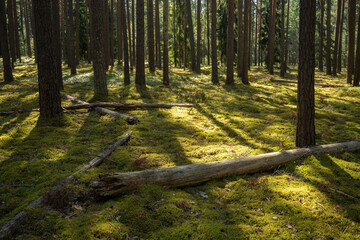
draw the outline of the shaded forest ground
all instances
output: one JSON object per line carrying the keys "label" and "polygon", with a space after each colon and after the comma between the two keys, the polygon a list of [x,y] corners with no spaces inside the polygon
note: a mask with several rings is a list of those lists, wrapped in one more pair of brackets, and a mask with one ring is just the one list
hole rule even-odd
{"label": "shaded forest ground", "polygon": [[[66,112],[62,118],[50,124],[38,118],[37,112],[0,117],[0,225],[22,210],[29,203],[48,190],[63,178],[73,173],[128,131],[133,130],[133,135],[127,146],[120,147],[99,167],[79,176],[77,185],[67,186],[55,204],[29,210],[25,224],[16,233],[17,239],[131,239],[135,238],[164,239],[255,239],[263,238],[282,239],[360,239],[360,203],[333,191],[337,189],[360,199],[360,153],[326,154],[309,157],[287,165],[273,172],[229,177],[198,186],[179,189],[167,189],[156,186],[147,186],[123,196],[106,202],[95,202],[87,185],[101,173],[141,170],[221,160],[295,148],[296,112],[296,86],[269,82],[269,77],[262,68],[253,68],[250,74],[251,87],[238,83],[231,87],[224,87],[225,69],[220,69],[221,86],[211,85],[210,67],[204,67],[200,76],[184,70],[172,68],[170,72],[171,88],[163,88],[161,71],[147,75],[147,89],[137,89],[134,84],[124,87],[122,81],[122,70],[115,67],[108,72],[110,101],[127,102],[177,102],[198,104],[193,110],[180,108],[127,111],[126,114],[137,116],[141,124],[131,127],[125,121],[87,111]],[[360,139],[360,88],[326,88],[316,87],[316,144],[323,144]],[[11,84],[4,84],[0,76],[0,111],[19,108],[37,108],[36,64],[29,62],[17,66],[14,75],[16,81]],[[83,63],[78,70],[78,75],[71,77],[68,69],[64,68],[65,93],[86,101],[93,101],[92,71],[91,66]],[[329,77],[317,72],[316,81],[321,83],[346,84],[345,76]],[[286,78],[295,80],[297,72],[294,68]],[[11,185],[30,184],[24,188]],[[72,103],[64,100],[63,105]]]}

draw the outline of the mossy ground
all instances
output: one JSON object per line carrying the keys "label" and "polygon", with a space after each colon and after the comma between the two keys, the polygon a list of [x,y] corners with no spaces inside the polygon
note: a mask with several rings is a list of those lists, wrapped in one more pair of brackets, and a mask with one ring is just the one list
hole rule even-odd
{"label": "mossy ground", "polygon": [[[294,148],[296,123],[296,85],[272,83],[263,68],[254,67],[250,73],[251,86],[245,86],[237,82],[233,87],[224,86],[225,69],[220,69],[221,84],[217,87],[211,84],[210,67],[204,67],[201,76],[181,69],[171,68],[171,88],[163,88],[161,80],[161,71],[147,75],[147,89],[136,88],[134,83],[124,88],[122,80],[122,70],[116,67],[108,72],[110,94],[107,100],[122,102],[171,102],[194,103],[198,105],[190,110],[180,108],[127,111],[126,114],[137,116],[141,124],[131,127],[125,121],[87,111],[66,112],[61,118],[50,121],[41,120],[37,112],[9,116],[0,118],[0,225],[8,220],[39,196],[43,194],[63,178],[73,173],[128,131],[133,130],[133,136],[127,146],[121,146],[99,167],[78,176],[78,184],[63,188],[63,195],[67,197],[66,205],[60,208],[44,206],[29,210],[25,223],[15,234],[14,239],[129,239],[137,238],[158,239],[360,239],[360,203],[337,193],[334,189],[360,198],[360,153],[326,154],[308,157],[287,165],[273,172],[255,174],[250,176],[234,176],[212,181],[199,186],[179,189],[168,189],[156,186],[147,186],[106,202],[95,202],[87,185],[101,173],[141,170],[221,160]],[[360,139],[360,88],[322,88],[316,87],[316,144],[323,144]],[[5,85],[0,75],[0,111],[16,108],[36,108],[38,99],[35,64],[29,60],[24,64],[19,64],[14,72],[16,82]],[[92,67],[84,63],[79,67],[77,76],[69,76],[69,70],[64,67],[65,92],[85,101],[93,101]],[[345,76],[329,77],[317,72],[316,82],[345,84]],[[33,187],[11,187],[3,184],[31,184]],[[296,79],[296,70],[292,69],[287,79]],[[72,103],[64,100],[63,105]]]}

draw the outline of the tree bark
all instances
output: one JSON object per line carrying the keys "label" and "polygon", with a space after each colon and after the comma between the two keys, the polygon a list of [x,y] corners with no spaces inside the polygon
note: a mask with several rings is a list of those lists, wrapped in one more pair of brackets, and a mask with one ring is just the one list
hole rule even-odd
{"label": "tree bark", "polygon": [[[123,29],[125,25],[123,25],[122,14],[122,8],[126,7],[124,6],[126,5],[122,3],[122,0],[117,0],[116,10],[117,22],[117,36],[118,60],[118,65],[121,65],[122,63],[123,57],[123,53],[122,34]],[[126,22],[126,19],[125,20]],[[125,28],[126,30],[126,27]]]}
{"label": "tree bark", "polygon": [[75,75],[76,73],[76,62],[74,50],[74,26],[73,19],[73,1],[71,0],[67,0],[68,5],[67,8],[67,32],[66,36],[67,40],[67,52],[68,64],[71,69],[71,75]]}
{"label": "tree bark", "polygon": [[0,32],[1,50],[3,61],[3,67],[4,81],[7,82],[11,82],[13,81],[13,77],[11,63],[9,49],[7,28],[6,19],[5,1],[4,0],[0,0]]}
{"label": "tree bark", "polygon": [[[122,33],[122,37],[123,37],[122,41],[124,49],[123,48],[124,56],[124,84],[126,85],[130,85],[129,63],[129,51],[128,47],[127,28],[126,16],[125,7],[125,0],[117,0],[121,2],[121,11]],[[121,45],[118,47],[121,48]]]}
{"label": "tree bark", "polygon": [[24,7],[25,23],[26,39],[27,49],[27,53],[28,57],[32,58],[31,42],[30,25],[29,26],[30,21],[28,4],[28,0],[24,0]]}
{"label": "tree bark", "polygon": [[324,10],[325,12],[324,4],[324,0],[320,0],[320,20],[319,33],[320,37],[319,44],[319,69],[322,73],[323,71],[323,55],[324,45],[323,46],[324,39],[323,41],[324,33]]}
{"label": "tree bark", "polygon": [[355,59],[354,61],[355,55],[355,36],[356,16],[356,0],[348,0],[348,52],[347,73],[347,82],[352,85],[352,76],[354,71],[354,67]]}
{"label": "tree bark", "polygon": [[105,41],[105,30],[104,28],[105,22],[104,18],[105,14],[105,5],[103,1],[95,0],[90,0],[91,4],[91,32],[92,52],[94,75],[94,91],[95,95],[106,96],[108,95],[107,83],[106,78],[106,65],[105,50],[106,46]]}
{"label": "tree bark", "polygon": [[211,40],[212,62],[212,73],[211,77],[212,81],[213,84],[217,84],[219,83],[218,76],[217,57],[217,43],[216,24],[217,26],[216,13],[217,8],[216,5],[216,0],[211,0]]}
{"label": "tree bark", "polygon": [[137,0],[136,3],[136,60],[136,73],[135,82],[136,84],[141,86],[145,86],[145,77],[144,50],[144,40],[145,36],[144,31],[144,0]]}
{"label": "tree bark", "polygon": [[[110,64],[110,50],[109,31],[109,11],[108,0],[103,0],[104,8],[104,26],[103,24],[104,30],[104,43],[105,48],[104,52],[105,58],[105,67],[106,71],[107,71]],[[102,0],[98,0],[100,1]]]}
{"label": "tree bark", "polygon": [[196,64],[195,51],[196,53],[195,47],[195,43],[194,34],[192,17],[191,2],[190,0],[185,0],[186,10],[186,14],[187,18],[186,21],[188,25],[189,29],[190,50],[191,62],[191,70],[196,71]]}
{"label": "tree bark", "polygon": [[[196,71],[199,75],[201,71],[202,48],[201,43],[201,33],[202,29],[201,22],[201,13],[202,7],[201,0],[197,0],[197,54],[196,67]],[[230,0],[232,1],[234,0]]]}
{"label": "tree bark", "polygon": [[17,9],[17,2],[16,0],[12,0],[13,2],[13,6],[14,28],[15,41],[16,53],[16,58],[20,60],[18,61],[21,62],[21,58],[20,43],[19,30],[18,32],[19,26],[18,22]]}
{"label": "tree bark", "polygon": [[237,44],[237,73],[239,78],[242,77],[243,71],[243,60],[244,50],[243,43],[244,45],[243,34],[243,0],[238,0],[238,17],[237,36],[238,39]]}
{"label": "tree bark", "polygon": [[342,44],[343,28],[344,16],[345,0],[342,0],[341,15],[340,26],[339,43],[339,47],[338,58],[337,63],[338,61],[337,68],[338,68],[337,71],[339,73],[341,73],[342,69]]}
{"label": "tree bark", "polygon": [[59,4],[59,0],[51,0],[52,2],[52,27],[54,36],[54,40],[53,42],[55,51],[56,69],[55,67],[56,74],[56,78],[60,87],[60,89],[64,89],[63,83],[62,72],[62,53],[61,42],[60,25]]}
{"label": "tree bark", "polygon": [[16,51],[15,40],[15,36],[14,31],[15,33],[14,26],[13,7],[13,0],[8,0],[7,3],[8,21],[8,26],[9,44],[10,48],[11,64],[11,65],[13,69],[15,65],[14,64],[16,60]]}
{"label": "tree bark", "polygon": [[310,0],[300,0],[300,19],[299,42],[299,60],[298,89],[297,123],[296,146],[302,147],[315,145],[315,111],[314,88],[315,55],[315,48],[314,44],[315,40],[315,30],[316,8],[316,1]]}
{"label": "tree bark", "polygon": [[248,85],[249,83],[248,79],[249,59],[249,38],[247,37],[249,32],[249,24],[250,18],[249,18],[251,6],[250,0],[245,0],[244,13],[244,31],[243,36],[244,34],[243,41],[244,41],[243,46],[243,65],[242,72],[243,70],[242,77],[242,83]]}
{"label": "tree bark", "polygon": [[233,69],[234,55],[234,0],[229,0],[228,3],[228,15],[227,36],[227,48],[226,52],[227,70],[226,81],[226,85],[230,85],[234,84],[234,76],[233,78],[234,73]]}
{"label": "tree bark", "polygon": [[210,12],[209,14],[210,10],[209,4],[210,6],[210,0],[206,0],[206,7],[207,23],[207,60],[209,67],[210,65]]}
{"label": "tree bark", "polygon": [[160,70],[161,68],[161,60],[160,43],[160,23],[159,6],[159,0],[155,0],[155,34],[156,42],[155,46],[156,58],[156,65]]}
{"label": "tree bark", "polygon": [[[360,78],[360,14],[359,15],[358,29],[357,36],[357,41],[356,56],[355,67],[355,71],[353,84],[354,88],[356,85],[357,87],[359,86]],[[358,12],[360,13],[360,11]]]}
{"label": "tree bark", "polygon": [[276,0],[271,0],[272,2],[271,6],[270,23],[269,39],[268,56],[268,62],[269,72],[272,76],[274,73],[274,60],[275,42],[275,32],[276,14]]}
{"label": "tree bark", "polygon": [[163,29],[164,33],[164,44],[163,69],[163,82],[164,86],[169,86],[169,62],[168,43],[168,34],[169,36],[168,27],[168,22],[169,2],[168,0],[164,0],[163,5],[164,3],[163,10],[163,20],[164,24]]}
{"label": "tree bark", "polygon": [[[135,1],[137,0],[132,0],[132,43],[133,49],[132,47],[133,53],[132,51],[133,64],[136,64],[136,55],[135,48],[136,50],[135,36],[136,38],[135,33]],[[145,27],[144,25],[143,27]]]}
{"label": "tree bark", "polygon": [[133,190],[146,184],[156,184],[168,187],[179,187],[196,185],[214,179],[234,175],[247,174],[265,171],[270,171],[295,160],[317,154],[327,153],[350,152],[355,151],[360,149],[360,141],[353,141],[351,142],[339,143],[319,146],[308,148],[295,149],[252,156],[229,160],[197,164],[143,171],[121,173],[105,174],[99,176],[99,181],[92,182],[91,185],[99,197],[112,197],[120,195],[126,191]]}
{"label": "tree bark", "polygon": [[75,4],[76,12],[76,38],[75,45],[76,43],[75,50],[75,59],[76,65],[79,65],[80,57],[80,39],[79,35],[80,31],[80,13],[79,0],[76,0],[76,6]]}
{"label": "tree bark", "polygon": [[288,62],[288,55],[289,39],[289,27],[290,17],[289,19],[290,15],[290,0],[286,1],[288,2],[287,11],[287,20],[286,35],[285,52],[285,73],[287,72]]}
{"label": "tree bark", "polygon": [[149,69],[151,73],[155,72],[154,52],[154,28],[153,23],[154,25],[153,10],[153,0],[149,0],[147,1],[148,5],[148,16],[147,14],[148,20],[147,18],[148,26],[148,31],[147,35],[148,39],[148,46],[149,64]]}
{"label": "tree bark", "polygon": [[337,66],[338,62],[339,46],[340,26],[341,16],[342,0],[338,0],[337,9],[337,19],[336,23],[335,40],[335,45],[333,53],[333,69],[332,73],[335,77],[337,75],[337,71],[338,67]]}
{"label": "tree bark", "polygon": [[127,5],[126,3],[127,8],[126,6],[127,12],[128,33],[129,43],[129,56],[131,69],[134,65],[133,60],[133,55],[132,57],[133,53],[132,48],[135,48],[135,46],[132,46],[132,39],[131,28],[130,13],[130,9],[129,0],[126,0]]}
{"label": "tree bark", "polygon": [[110,36],[109,40],[110,44],[109,53],[109,61],[111,66],[113,67],[114,65],[114,0],[111,0],[110,3]]}
{"label": "tree bark", "polygon": [[327,0],[327,16],[326,20],[327,24],[327,34],[326,53],[326,73],[327,75],[331,75],[332,74],[331,67],[331,9],[332,5],[331,0]]}
{"label": "tree bark", "polygon": [[283,77],[285,76],[285,71],[286,67],[285,60],[285,0],[281,0],[281,55],[280,57],[281,61],[280,72],[280,76]]}
{"label": "tree bark", "polygon": [[34,16],[36,32],[36,36],[38,56],[38,72],[39,94],[40,116],[42,117],[49,118],[54,117],[62,113],[60,90],[60,85],[57,77],[59,72],[58,67],[56,42],[59,41],[60,35],[55,36],[53,26],[56,24],[52,15],[54,6],[51,5],[55,2],[53,1],[41,1],[33,0]]}

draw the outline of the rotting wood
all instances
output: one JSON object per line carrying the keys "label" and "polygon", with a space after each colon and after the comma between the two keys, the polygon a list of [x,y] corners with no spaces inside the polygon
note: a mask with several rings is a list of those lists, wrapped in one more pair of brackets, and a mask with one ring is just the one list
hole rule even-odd
{"label": "rotting wood", "polygon": [[360,140],[355,141],[303,148],[270,153],[236,159],[198,164],[152,170],[132,172],[107,174],[99,176],[99,181],[92,182],[91,186],[93,187],[98,197],[108,197],[115,196],[127,191],[145,184],[157,184],[169,187],[179,187],[199,184],[217,178],[224,177],[230,175],[246,174],[271,170],[297,159],[315,154],[326,153],[348,152],[360,150]]}
{"label": "rotting wood", "polygon": [[49,191],[32,202],[27,206],[25,210],[21,211],[10,220],[1,226],[0,235],[0,239],[2,239],[14,232],[16,229],[24,219],[26,215],[26,209],[32,208],[38,206],[42,204],[44,199],[44,196],[49,194],[53,195],[57,194],[62,187],[66,184],[75,181],[75,174],[82,173],[87,171],[93,167],[99,166],[112,152],[114,152],[117,147],[124,144],[129,141],[130,137],[131,137],[132,131],[131,131],[125,135],[121,138],[114,144],[109,147],[109,148],[86,164],[80,169],[75,172],[63,180]]}
{"label": "rotting wood", "polygon": [[[327,87],[332,87],[336,88],[343,87],[348,87],[345,85],[343,85],[329,84],[315,83],[316,86]],[[280,80],[272,78],[270,78],[270,81],[273,82],[288,83],[294,84],[298,84],[298,82],[297,81],[285,80]]]}

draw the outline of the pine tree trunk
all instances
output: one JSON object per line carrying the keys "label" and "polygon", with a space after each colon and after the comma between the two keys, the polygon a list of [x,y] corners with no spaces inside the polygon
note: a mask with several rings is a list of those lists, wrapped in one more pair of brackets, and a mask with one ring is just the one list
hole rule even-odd
{"label": "pine tree trunk", "polygon": [[91,32],[90,25],[90,0],[85,0],[85,15],[86,27],[87,45],[87,58],[89,64],[91,61],[91,37],[90,30]]}
{"label": "pine tree trunk", "polygon": [[226,81],[226,85],[230,85],[234,84],[234,76],[233,78],[234,73],[233,69],[234,55],[234,0],[229,0],[228,3],[228,16],[227,37],[227,48],[226,52],[227,70]]}
{"label": "pine tree trunk", "polygon": [[[120,10],[121,8],[121,13],[122,33],[122,37],[123,37],[122,41],[124,49],[123,48],[124,58],[124,83],[125,85],[129,85],[130,83],[129,64],[129,52],[128,45],[127,30],[127,26],[125,8],[125,0],[117,0],[120,1],[121,5]],[[121,48],[121,45],[118,47]]]}
{"label": "pine tree trunk", "polygon": [[[201,45],[201,30],[202,32],[201,23],[201,8],[202,10],[201,0],[197,0],[197,54],[196,67],[196,71],[199,75],[201,71],[202,48]],[[232,1],[234,0],[230,0]]]}
{"label": "pine tree trunk", "polygon": [[67,50],[68,64],[71,69],[71,75],[75,75],[76,73],[76,65],[74,47],[74,36],[73,9],[73,1],[71,0],[67,0],[68,4],[67,9],[68,13],[67,20]]}
{"label": "pine tree trunk", "polygon": [[186,9],[186,13],[187,19],[186,21],[188,25],[189,29],[190,48],[191,64],[191,70],[196,71],[196,64],[195,51],[196,53],[195,47],[195,43],[194,34],[192,17],[191,2],[190,0],[185,0]]}
{"label": "pine tree trunk", "polygon": [[183,20],[184,26],[183,24],[184,37],[183,44],[184,52],[183,56],[184,66],[184,70],[186,69],[187,65],[187,26],[186,13],[186,9],[184,9]]}
{"label": "pine tree trunk", "polygon": [[245,0],[244,11],[244,35],[243,42],[244,40],[243,47],[243,67],[242,72],[243,70],[242,77],[242,83],[247,85],[248,84],[249,84],[248,78],[249,58],[249,41],[248,43],[249,37],[248,39],[249,26],[251,6],[251,0]]}
{"label": "pine tree trunk", "polygon": [[272,2],[271,6],[270,23],[269,39],[268,60],[269,73],[272,75],[274,74],[274,59],[275,41],[275,31],[276,13],[276,0],[271,0]]}
{"label": "pine tree trunk", "polygon": [[67,48],[66,33],[67,15],[67,0],[61,0],[62,4],[62,12],[61,16],[62,16],[61,20],[62,34],[62,40],[61,38],[62,43],[63,51],[62,49],[63,58],[66,62],[67,60]]}
{"label": "pine tree trunk", "polygon": [[258,38],[257,40],[258,32],[258,14],[259,13],[255,12],[255,31],[254,35],[255,39],[254,44],[254,65],[257,66],[258,64],[257,54],[257,50]]}
{"label": "pine tree trunk", "polygon": [[16,60],[16,53],[15,40],[15,36],[14,32],[15,32],[14,28],[14,24],[13,19],[14,19],[13,14],[13,0],[8,0],[7,4],[8,20],[8,35],[10,50],[11,62],[12,68],[14,68],[14,64]]}
{"label": "pine tree trunk", "polygon": [[335,45],[333,53],[333,69],[332,73],[335,77],[337,74],[338,55],[339,47],[339,38],[340,32],[339,34],[340,28],[341,14],[342,0],[338,0],[337,11],[336,31],[335,34]]}
{"label": "pine tree trunk", "polygon": [[[123,55],[122,34],[122,33],[124,26],[126,31],[126,27],[127,26],[123,25],[123,13],[122,8],[124,8],[125,4],[122,3],[122,0],[117,0],[116,10],[117,20],[117,35],[118,59],[118,65],[122,65]],[[126,22],[126,19],[125,20]]]}
{"label": "pine tree trunk", "polygon": [[324,45],[323,46],[324,39],[323,41],[324,33],[324,10],[325,12],[324,4],[324,0],[320,0],[320,20],[319,33],[320,37],[319,44],[319,69],[322,73],[323,71],[323,55]]}
{"label": "pine tree trunk", "polygon": [[296,147],[303,147],[315,145],[315,125],[314,121],[315,115],[314,86],[315,55],[315,48],[314,44],[315,40],[315,30],[316,8],[316,1],[310,0],[300,0],[300,19],[299,42],[299,60],[298,87],[298,97],[297,120]]}
{"label": "pine tree trunk", "polygon": [[209,11],[210,13],[210,9],[209,4],[210,6],[210,0],[206,0],[206,7],[207,23],[207,61],[209,66],[210,64],[210,16]]}
{"label": "pine tree trunk", "polygon": [[243,72],[243,62],[244,50],[243,43],[244,45],[243,34],[243,0],[238,0],[238,17],[237,36],[238,40],[237,45],[237,71],[239,79],[241,76],[242,78]]}
{"label": "pine tree trunk", "polygon": [[110,64],[113,68],[114,64],[114,0],[111,0],[110,3],[110,37],[109,42],[110,40],[109,58]]}
{"label": "pine tree trunk", "polygon": [[354,62],[355,54],[355,36],[356,16],[356,0],[348,0],[348,52],[347,73],[347,83],[352,84],[352,77],[354,70],[354,66],[355,60]]}
{"label": "pine tree trunk", "polygon": [[176,0],[174,0],[172,1],[173,7],[173,55],[175,66],[176,69],[178,61],[178,52],[177,43],[176,26]]}
{"label": "pine tree trunk", "polygon": [[[38,56],[38,71],[39,93],[40,116],[42,117],[49,118],[57,116],[62,112],[60,90],[60,85],[57,76],[58,72],[57,55],[55,47],[56,47],[55,42],[60,41],[60,34],[57,36],[54,35],[53,27],[55,23],[52,14],[54,13],[52,9],[54,1],[41,1],[33,0],[33,8],[36,32],[36,36]],[[58,40],[54,38],[59,38]]]}
{"label": "pine tree trunk", "polygon": [[217,26],[216,13],[217,9],[216,4],[216,0],[211,0],[211,40],[212,62],[212,73],[211,77],[212,81],[213,84],[217,84],[219,83],[218,76],[217,57],[217,43],[216,24]]}
{"label": "pine tree trunk", "polygon": [[144,40],[145,36],[144,31],[144,0],[137,0],[136,3],[136,60],[135,58],[136,64],[136,71],[135,82],[136,84],[141,86],[145,86],[145,73],[144,54],[145,56],[144,45],[145,41]]}
{"label": "pine tree trunk", "polygon": [[24,0],[24,6],[25,24],[26,37],[27,53],[28,57],[32,57],[31,41],[30,26],[29,24],[30,22],[28,3],[28,0]]}
{"label": "pine tree trunk", "polygon": [[129,0],[126,0],[127,18],[128,35],[129,41],[129,57],[131,69],[134,66],[132,54],[133,54],[132,48],[136,47],[134,46],[132,46],[131,28],[130,13],[130,9]]}
{"label": "pine tree trunk", "polygon": [[169,63],[168,44],[168,34],[169,36],[168,27],[168,20],[169,4],[169,0],[164,0],[163,4],[163,23],[164,23],[163,27],[164,41],[163,64],[163,82],[164,86],[169,86]]}
{"label": "pine tree trunk", "polygon": [[104,26],[105,48],[105,68],[107,71],[110,64],[110,49],[109,32],[109,11],[108,0],[103,0],[104,8]]}
{"label": "pine tree trunk", "polygon": [[155,72],[154,52],[154,29],[153,22],[154,24],[153,11],[153,0],[147,0],[148,2],[148,20],[148,35],[147,33],[148,41],[148,45],[149,63],[149,67],[151,73]]}
{"label": "pine tree trunk", "polygon": [[135,1],[138,1],[136,0],[132,0],[132,41],[133,51],[132,53],[133,63],[136,64],[136,50],[135,52],[136,47],[135,38],[136,38],[135,33],[135,24],[136,26],[135,21]]}
{"label": "pine tree trunk", "polygon": [[33,39],[34,47],[34,51],[35,61],[37,64],[38,60],[37,45],[36,46],[37,39],[36,41],[35,26],[35,21],[34,16],[33,7],[32,3],[30,4],[31,0],[29,0],[29,7],[30,5],[29,9],[30,9],[29,14],[30,12],[31,26]]}
{"label": "pine tree trunk", "polygon": [[21,62],[21,58],[20,43],[19,30],[18,32],[19,26],[18,22],[17,9],[17,4],[16,0],[13,0],[13,6],[14,28],[15,42],[16,54],[16,58],[20,60],[18,61]]}
{"label": "pine tree trunk", "polygon": [[289,27],[290,17],[289,19],[290,15],[290,0],[288,0],[287,3],[287,20],[286,35],[285,52],[285,58],[284,56],[285,66],[285,73],[286,73],[288,66],[288,55],[289,39]]}
{"label": "pine tree trunk", "polygon": [[91,4],[91,9],[90,7],[91,15],[90,13],[91,18],[90,23],[91,21],[91,32],[92,52],[94,75],[94,92],[96,96],[107,96],[108,94],[106,78],[106,59],[105,50],[106,46],[105,41],[105,31],[104,27],[105,23],[105,10],[106,12],[104,1],[94,0],[90,0]]}
{"label": "pine tree trunk", "polygon": [[160,41],[160,23],[159,6],[159,0],[155,0],[155,34],[156,42],[155,46],[156,58],[156,65],[160,70],[161,68],[161,58]]}
{"label": "pine tree trunk", "polygon": [[285,76],[285,70],[286,66],[285,61],[285,26],[284,28],[285,22],[285,0],[281,0],[281,55],[280,57],[281,61],[280,72],[280,76],[283,77]]}
{"label": "pine tree trunk", "polygon": [[62,56],[60,26],[59,3],[59,0],[51,0],[52,4],[52,23],[53,37],[53,41],[55,53],[56,68],[55,69],[56,74],[56,78],[60,87],[60,89],[64,89],[63,83],[62,72]]}
{"label": "pine tree trunk", "polygon": [[9,50],[7,29],[6,18],[5,0],[0,0],[0,34],[1,50],[3,61],[3,66],[4,72],[3,70],[4,77],[4,81],[7,82],[11,82],[13,81],[13,77]]}
{"label": "pine tree trunk", "polygon": [[357,40],[356,57],[355,65],[354,76],[353,86],[356,87],[354,86],[358,87],[360,82],[360,9],[359,12],[359,20],[358,25]]}
{"label": "pine tree trunk", "polygon": [[[261,14],[260,13],[259,29],[259,35],[258,39],[259,43],[263,40],[262,39],[262,23],[263,19]],[[258,49],[258,57],[259,65],[263,66],[262,65],[262,52],[261,45],[259,44]],[[260,6],[260,10],[262,7],[262,0],[257,0],[261,3],[259,4]]]}
{"label": "pine tree trunk", "polygon": [[342,69],[342,44],[343,28],[344,16],[345,0],[342,0],[341,9],[341,15],[339,35],[339,45],[337,65],[337,72],[340,73],[341,73]]}
{"label": "pine tree trunk", "polygon": [[80,39],[79,35],[80,31],[80,13],[79,4],[79,0],[76,0],[76,31],[76,35],[75,58],[76,65],[79,65],[80,57],[79,46],[80,48]]}
{"label": "pine tree trunk", "polygon": [[326,73],[327,75],[331,75],[332,71],[331,70],[331,9],[332,5],[331,0],[327,0],[327,16],[326,20],[327,24],[327,34],[326,53]]}

